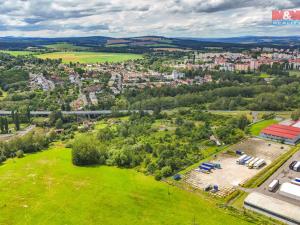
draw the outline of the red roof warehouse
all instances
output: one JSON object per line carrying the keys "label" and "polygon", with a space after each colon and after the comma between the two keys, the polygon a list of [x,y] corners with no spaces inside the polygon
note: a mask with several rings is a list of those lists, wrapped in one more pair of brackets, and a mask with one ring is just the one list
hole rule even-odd
{"label": "red roof warehouse", "polygon": [[288,144],[296,144],[300,139],[300,128],[295,127],[286,125],[274,124],[276,125],[272,125],[262,130],[260,136],[266,138],[278,141],[282,141]]}

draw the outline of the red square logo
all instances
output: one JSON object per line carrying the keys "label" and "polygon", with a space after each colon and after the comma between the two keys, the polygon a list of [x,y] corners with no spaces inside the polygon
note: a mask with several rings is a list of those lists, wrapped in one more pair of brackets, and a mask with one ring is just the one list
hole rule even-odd
{"label": "red square logo", "polygon": [[286,21],[290,20],[294,21],[296,20],[300,20],[300,10],[273,10],[272,13],[272,20],[288,20]]}

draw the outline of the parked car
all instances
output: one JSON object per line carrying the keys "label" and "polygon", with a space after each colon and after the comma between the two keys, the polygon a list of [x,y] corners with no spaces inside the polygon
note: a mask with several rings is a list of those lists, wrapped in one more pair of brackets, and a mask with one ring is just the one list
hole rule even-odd
{"label": "parked car", "polygon": [[297,161],[293,161],[289,166],[289,167],[292,171],[295,165],[296,165]]}
{"label": "parked car", "polygon": [[297,172],[300,172],[300,161],[296,161],[298,162],[294,165],[293,170]]}

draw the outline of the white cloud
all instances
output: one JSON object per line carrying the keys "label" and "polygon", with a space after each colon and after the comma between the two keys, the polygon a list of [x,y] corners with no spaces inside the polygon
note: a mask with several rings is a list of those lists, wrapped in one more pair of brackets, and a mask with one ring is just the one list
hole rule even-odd
{"label": "white cloud", "polygon": [[162,0],[88,0],[17,0],[13,1],[9,0],[0,0],[0,36],[12,35],[19,36],[86,36],[93,35],[124,36],[152,35],[205,37],[218,36],[255,35],[293,35],[298,34],[299,27],[295,26],[287,27],[277,27],[271,25],[271,13],[272,9],[283,8],[295,8],[300,7],[300,1],[296,0]]}

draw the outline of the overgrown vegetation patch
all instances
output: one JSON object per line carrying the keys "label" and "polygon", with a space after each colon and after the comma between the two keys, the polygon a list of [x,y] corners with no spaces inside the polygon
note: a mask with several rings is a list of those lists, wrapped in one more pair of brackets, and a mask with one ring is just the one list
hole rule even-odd
{"label": "overgrown vegetation patch", "polygon": [[75,139],[72,145],[73,153],[73,163],[80,166],[93,164],[108,165],[129,168],[136,168],[142,172],[155,175],[156,179],[169,176],[197,162],[206,157],[215,151],[216,143],[209,138],[213,135],[226,144],[235,143],[245,136],[245,130],[249,122],[245,116],[234,118],[206,113],[196,110],[192,113],[183,110],[176,114],[169,115],[160,113],[152,115],[135,113],[125,120],[115,120],[106,122],[106,126],[101,126],[94,133],[78,135]]}

